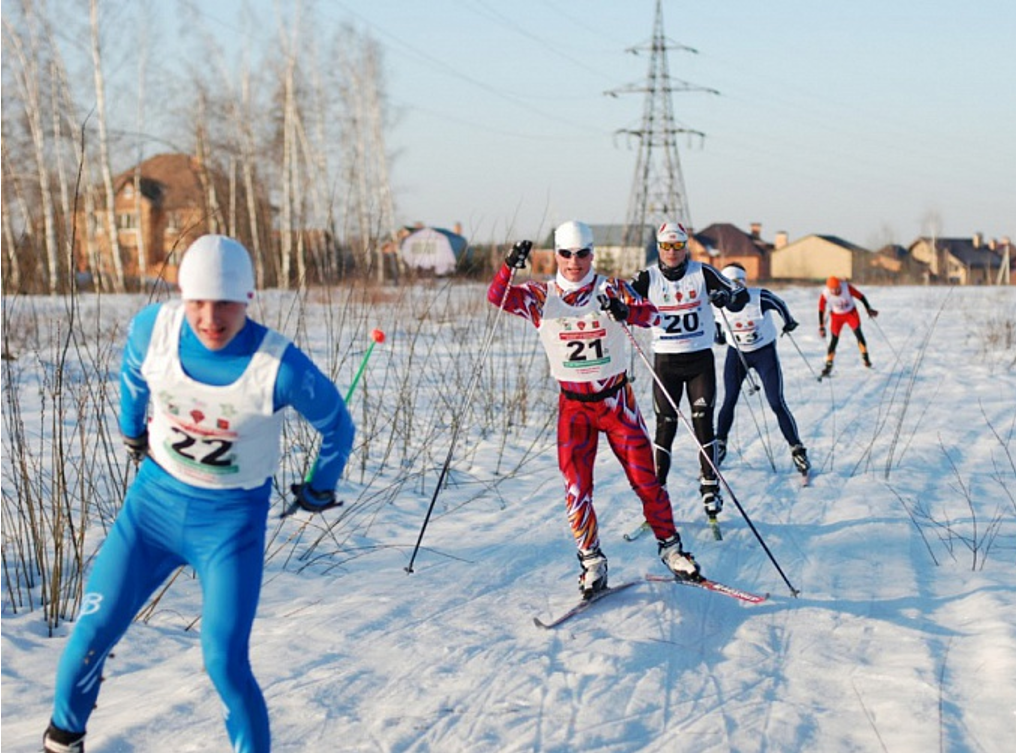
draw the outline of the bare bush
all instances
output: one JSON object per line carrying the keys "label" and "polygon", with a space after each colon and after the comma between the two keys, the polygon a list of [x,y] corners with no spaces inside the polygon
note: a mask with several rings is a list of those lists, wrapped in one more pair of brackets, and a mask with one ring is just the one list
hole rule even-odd
{"label": "bare bush", "polygon": [[[347,502],[337,515],[291,522],[274,520],[265,557],[301,568],[312,565],[328,568],[365,553],[352,539],[368,531],[386,506],[405,495],[429,493],[448,452],[454,425],[462,429],[446,484],[475,487],[475,493],[455,496],[459,507],[476,499],[501,500],[496,488],[552,442],[553,420],[531,421],[534,415],[555,416],[555,398],[534,330],[506,322],[507,316],[487,304],[483,285],[435,281],[410,287],[384,288],[365,283],[299,292],[268,291],[258,297],[250,316],[290,336],[346,392],[377,328],[385,331],[386,343],[375,351],[349,403],[358,430],[353,455],[340,490]],[[119,359],[128,319],[148,301],[140,296],[85,296],[74,298],[20,298],[4,305],[4,348],[17,356],[3,362],[3,567],[13,610],[44,608],[51,629],[77,611],[88,563],[124,499],[131,469],[121,445],[117,424]],[[282,463],[275,479],[275,506],[281,509],[291,483],[303,478],[315,459],[317,435],[293,413],[284,423]],[[498,459],[496,472],[472,472],[473,468],[495,453]],[[480,362],[480,345],[497,328],[487,361]],[[463,386],[475,379],[474,398],[466,404]],[[150,615],[161,594],[141,614]]]}

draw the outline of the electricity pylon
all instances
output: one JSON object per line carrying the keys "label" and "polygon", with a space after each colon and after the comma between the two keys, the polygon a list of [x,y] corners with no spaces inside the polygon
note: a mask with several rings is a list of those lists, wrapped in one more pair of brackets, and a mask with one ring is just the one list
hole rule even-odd
{"label": "electricity pylon", "polygon": [[665,220],[677,220],[691,230],[691,219],[676,141],[677,134],[689,134],[704,139],[705,133],[676,126],[671,98],[673,91],[697,91],[719,94],[716,90],[697,86],[670,76],[667,55],[669,49],[698,53],[696,49],[675,43],[665,37],[661,0],[657,0],[653,36],[649,46],[629,48],[630,53],[650,52],[648,76],[645,85],[632,85],[605,93],[611,96],[641,92],[645,94],[642,123],[639,129],[622,129],[616,132],[639,140],[639,151],[629,204],[623,241],[624,248],[645,248],[647,227],[657,226]]}

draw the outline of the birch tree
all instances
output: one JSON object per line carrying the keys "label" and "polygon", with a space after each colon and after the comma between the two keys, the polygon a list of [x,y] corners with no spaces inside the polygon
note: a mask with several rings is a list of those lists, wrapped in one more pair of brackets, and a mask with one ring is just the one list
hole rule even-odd
{"label": "birch tree", "polygon": [[[35,16],[33,8],[30,4],[23,7],[26,39],[4,18],[3,26],[8,50],[13,50],[17,64],[14,74],[21,100],[22,112],[31,138],[34,160],[34,170],[38,183],[38,205],[42,215],[43,237],[43,246],[46,263],[44,273],[44,284],[49,293],[54,294],[60,290],[61,281],[56,224],[51,194],[50,175],[48,159],[48,143],[43,122],[43,98],[40,67],[49,56],[42,48],[39,30],[39,19]],[[31,235],[33,222],[29,217],[26,229]]]}
{"label": "birch tree", "polygon": [[372,269],[379,281],[384,279],[381,237],[395,238],[394,205],[390,189],[385,141],[386,113],[380,48],[371,37],[358,35],[347,27],[339,53],[342,82],[338,90],[346,112],[345,161],[349,184],[349,211],[353,222],[360,262],[364,269]]}
{"label": "birch tree", "polygon": [[105,222],[114,276],[113,287],[116,292],[125,292],[126,284],[115,215],[115,194],[110,161],[105,98],[105,86],[102,65],[98,5],[98,0],[90,0],[90,35],[96,103],[96,112],[100,157],[99,161],[105,197]]}

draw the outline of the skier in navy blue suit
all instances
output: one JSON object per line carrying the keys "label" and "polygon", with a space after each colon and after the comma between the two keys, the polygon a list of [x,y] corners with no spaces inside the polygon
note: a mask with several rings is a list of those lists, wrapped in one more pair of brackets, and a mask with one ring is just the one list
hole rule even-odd
{"label": "skier in navy blue suit", "polygon": [[292,487],[299,506],[317,512],[336,505],[334,488],[346,465],[356,428],[335,386],[298,348],[280,334],[248,318],[247,305],[254,295],[254,274],[249,253],[239,242],[223,236],[205,235],[194,242],[185,253],[178,275],[182,301],[148,306],[132,319],[121,367],[121,429],[129,455],[141,465],[118,516],[98,554],[82,598],[81,610],[58,667],[53,715],[42,744],[48,753],[82,753],[87,722],[97,699],[104,662],[148,598],[178,566],[192,566],[202,585],[201,639],[205,668],[224,704],[226,725],[232,752],[261,753],[271,750],[267,708],[249,662],[249,641],[260,593],[266,525],[273,475],[277,467],[283,410],[293,406],[321,435],[321,453],[312,481]]}
{"label": "skier in navy blue suit", "polygon": [[[784,321],[783,332],[790,333],[798,326],[784,301],[766,288],[749,287],[749,303],[738,312],[718,318],[718,324],[728,345],[723,374],[725,395],[717,419],[717,465],[726,457],[727,438],[732,425],[741,385],[747,375],[746,364],[758,373],[770,407],[776,415],[780,430],[791,449],[792,458],[797,469],[803,475],[808,473],[810,466],[806,450],[800,439],[796,422],[784,398],[782,372],[776,347],[777,331],[770,312],[777,311]],[[746,273],[742,265],[734,263],[720,271],[725,277],[742,285],[746,284]]]}

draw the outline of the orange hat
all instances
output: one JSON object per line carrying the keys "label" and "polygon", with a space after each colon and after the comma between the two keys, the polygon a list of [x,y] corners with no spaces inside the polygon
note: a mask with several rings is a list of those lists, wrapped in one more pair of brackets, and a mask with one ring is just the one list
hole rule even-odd
{"label": "orange hat", "polygon": [[829,276],[826,282],[826,285],[830,290],[835,291],[839,289],[840,285],[840,280],[835,276]]}

